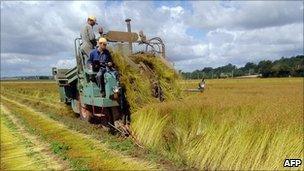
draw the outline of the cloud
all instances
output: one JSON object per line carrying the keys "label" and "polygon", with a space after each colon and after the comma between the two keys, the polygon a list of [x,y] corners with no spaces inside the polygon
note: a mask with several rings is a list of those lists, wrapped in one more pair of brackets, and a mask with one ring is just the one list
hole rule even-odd
{"label": "cloud", "polygon": [[[209,31],[206,36],[207,38],[205,44],[202,44],[202,50],[199,58],[189,59],[185,59],[177,61],[176,65],[188,71],[208,66],[214,67],[231,63],[238,65],[242,65],[248,62],[257,62],[264,59],[275,59],[284,56],[289,56],[303,54],[303,24],[291,24],[282,26],[270,27],[259,29],[255,29],[243,31],[236,30],[218,29]],[[194,46],[194,49],[200,49]]]}
{"label": "cloud", "polygon": [[31,62],[26,58],[19,57],[14,55],[9,56],[9,57],[6,55],[4,55],[1,62],[9,64],[23,64]]}
{"label": "cloud", "polygon": [[189,71],[208,66],[217,66],[232,63],[241,65],[249,61],[257,61],[263,59],[272,59],[284,56],[295,55],[303,53],[303,2],[271,1],[223,1],[199,1],[166,3],[168,2],[157,3],[150,1],[91,1],[87,2],[83,1],[66,2],[62,1],[10,1],[1,2],[1,75],[9,75],[24,74],[32,75],[39,74],[50,74],[51,66],[66,67],[72,67],[74,63],[74,38],[79,36],[79,32],[85,23],[87,15],[96,15],[99,25],[103,27],[105,31],[114,30],[126,31],[125,18],[131,18],[132,31],[136,32],[143,30],[148,38],[161,37],[165,43],[167,56],[170,61],[175,63],[178,69]]}
{"label": "cloud", "polygon": [[51,72],[47,70],[50,70],[48,62],[52,59],[48,56],[45,57],[33,55],[14,53],[1,53],[1,76],[12,76],[19,75],[17,76],[26,75],[39,75]]}
{"label": "cloud", "polygon": [[269,27],[276,26],[280,26],[293,23],[302,23],[303,19],[303,3],[299,1],[237,1],[223,2],[219,1],[215,2],[207,1],[192,2],[193,11],[191,14],[190,20],[188,20],[188,24],[191,24],[201,28],[208,29],[224,28],[245,29],[253,29]]}
{"label": "cloud", "polygon": [[[240,55],[246,56],[250,55],[258,57],[260,56],[267,57],[264,55],[269,55],[280,52],[284,51],[288,51],[292,52],[303,47],[303,39],[300,38],[303,37],[303,24],[291,24],[280,27],[270,27],[261,29],[257,29],[244,31],[229,31],[225,29],[219,29],[208,32],[207,36],[209,43],[218,48],[217,52],[221,54],[220,56],[241,57]],[[292,32],[289,30],[293,30]],[[255,55],[251,54],[255,53]]]}
{"label": "cloud", "polygon": [[74,59],[62,59],[58,60],[56,64],[50,66],[53,66],[51,67],[66,68],[71,68],[75,67],[76,63],[76,60]]}

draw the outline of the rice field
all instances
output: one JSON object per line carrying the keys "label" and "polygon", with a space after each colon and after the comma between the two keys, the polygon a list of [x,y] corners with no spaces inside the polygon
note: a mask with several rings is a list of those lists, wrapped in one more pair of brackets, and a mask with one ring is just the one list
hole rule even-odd
{"label": "rice field", "polygon": [[[183,100],[159,104],[143,109],[132,115],[134,120],[132,127],[138,139],[152,150],[160,151],[164,155],[177,163],[195,168],[201,169],[240,170],[279,170],[283,169],[283,163],[286,158],[303,158],[303,78],[296,79],[292,78],[288,79],[251,79],[243,80],[239,79],[221,80],[207,80],[207,89],[201,94],[195,94],[187,96]],[[197,86],[197,81],[181,81],[182,87],[192,87]]]}
{"label": "rice field", "polygon": [[[188,169],[211,170],[284,170],[283,163],[286,158],[299,158],[303,160],[303,131],[304,127],[303,108],[303,78],[281,78],[279,79],[236,79],[206,80],[206,90],[202,93],[196,93],[178,92],[178,98],[170,97],[162,103],[146,99],[145,103],[135,106],[132,112],[132,132],[144,149],[137,146],[130,139],[109,135],[96,125],[89,124],[78,119],[68,106],[59,102],[59,96],[55,82],[1,82],[1,150],[1,166],[1,170],[20,169],[20,165],[26,169],[38,169],[45,168],[56,169],[61,168],[66,169],[143,170],[158,169],[165,170]],[[198,80],[178,80],[175,84],[179,90],[197,87]],[[44,150],[35,150],[32,145],[26,146],[22,141],[28,141],[32,144],[40,144]],[[39,162],[34,159],[38,156],[43,156]],[[54,167],[48,167],[50,162],[55,162]],[[19,135],[22,129],[26,134]],[[9,145],[7,141],[17,142]],[[31,149],[35,153],[31,155]],[[53,161],[46,159],[51,157]],[[130,95],[135,100],[135,96]],[[303,165],[299,169],[303,169]]]}

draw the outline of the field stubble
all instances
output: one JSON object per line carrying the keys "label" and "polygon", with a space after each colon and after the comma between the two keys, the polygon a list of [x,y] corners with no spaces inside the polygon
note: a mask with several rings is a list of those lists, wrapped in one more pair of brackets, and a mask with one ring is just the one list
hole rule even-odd
{"label": "field stubble", "polygon": [[33,134],[37,135],[44,141],[50,143],[51,146],[54,153],[61,157],[64,160],[68,161],[71,168],[78,170],[99,169],[103,169],[107,170],[112,169],[132,169],[139,170],[151,168],[156,167],[151,164],[144,161],[140,161],[126,156],[124,156],[115,151],[109,149],[103,144],[88,135],[83,134],[69,129],[63,124],[53,120],[43,113],[38,112],[29,107],[19,103],[19,102],[7,98],[2,96],[2,101],[3,105],[7,107],[7,109],[11,111],[11,114],[20,119],[22,124]]}
{"label": "field stubble", "polygon": [[[160,154],[182,168],[213,169],[270,169],[282,169],[284,158],[303,158],[303,79],[287,78],[289,79],[257,79],[207,80],[207,87],[204,93],[194,94],[182,93],[182,99],[160,103],[153,103],[142,108],[132,114],[132,129],[137,139],[149,149],[154,154]],[[77,120],[63,104],[58,103],[58,93],[55,83],[48,83],[34,84],[22,83],[1,83],[1,94],[47,113],[52,119],[61,120],[71,128],[99,137],[98,132],[92,127]],[[198,80],[183,80],[178,83],[180,89],[197,87]],[[58,107],[46,108],[51,104]]]}
{"label": "field stubble", "polygon": [[[292,78],[288,79],[254,79],[240,80],[236,79],[230,80],[207,80],[207,89],[201,94],[191,94],[182,100],[163,103],[144,108],[133,115],[133,119],[132,128],[137,138],[144,144],[152,150],[160,151],[161,153],[177,163],[200,169],[260,169],[264,170],[283,169],[283,163],[286,158],[303,158],[303,78],[297,79]],[[197,86],[198,80],[192,81],[181,81],[180,83],[183,88],[192,88]]]}
{"label": "field stubble", "polygon": [[48,144],[40,141],[38,137],[30,134],[26,129],[19,121],[18,119],[14,117],[11,113],[5,106],[1,105],[1,163],[4,165],[1,165],[1,170],[13,170],[18,169],[34,170],[51,169],[60,170],[64,170],[68,168],[68,165],[64,161],[52,154],[50,148]]}

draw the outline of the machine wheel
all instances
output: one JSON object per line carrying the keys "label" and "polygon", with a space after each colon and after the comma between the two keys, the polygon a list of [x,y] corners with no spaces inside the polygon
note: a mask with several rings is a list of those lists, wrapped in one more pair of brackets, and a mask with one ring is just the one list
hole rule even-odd
{"label": "machine wheel", "polygon": [[89,122],[90,122],[92,118],[92,114],[86,107],[81,105],[81,101],[79,96],[78,95],[77,99],[79,110],[79,114],[81,119],[86,121]]}
{"label": "machine wheel", "polygon": [[84,120],[88,122],[91,122],[92,118],[92,116],[91,112],[86,109],[87,108],[80,105],[80,110],[79,108],[80,112],[80,117],[83,121]]}

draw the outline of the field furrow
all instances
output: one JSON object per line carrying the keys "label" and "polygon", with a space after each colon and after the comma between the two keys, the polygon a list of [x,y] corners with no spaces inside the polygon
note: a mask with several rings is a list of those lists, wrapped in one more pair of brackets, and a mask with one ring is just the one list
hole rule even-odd
{"label": "field furrow", "polygon": [[58,105],[61,109],[59,110],[51,106],[49,102],[42,103],[39,101],[40,97],[34,98],[32,97],[28,98],[20,92],[9,93],[1,91],[2,95],[10,99],[25,105],[36,110],[37,111],[41,112],[51,118],[65,125],[70,129],[80,132],[100,141],[110,149],[116,150],[125,155],[130,156],[136,158],[144,159],[168,169],[177,169],[177,167],[163,155],[158,154],[154,151],[143,149],[139,147],[129,138],[124,138],[119,136],[114,136],[110,135],[103,129],[102,129],[97,125],[91,124],[87,122],[80,120],[75,113],[64,104]]}
{"label": "field furrow", "polygon": [[44,169],[53,170],[63,170],[69,168],[63,161],[56,157],[51,153],[49,148],[44,144],[40,142],[36,136],[31,135],[21,127],[15,121],[11,120],[11,117],[7,110],[5,110],[5,107],[1,105],[1,170],[46,170]]}
{"label": "field furrow", "polygon": [[1,113],[4,118],[7,121],[5,122],[9,122],[13,125],[12,126],[16,128],[16,132],[22,136],[22,139],[28,143],[30,143],[31,149],[31,153],[35,156],[37,161],[42,164],[45,169],[49,169],[62,170],[69,168],[68,167],[67,163],[62,160],[51,152],[51,150],[50,146],[46,143],[42,142],[39,137],[34,135],[30,134],[24,126],[20,122],[18,118],[14,117],[11,113],[5,106],[1,105]]}
{"label": "field furrow", "polygon": [[[283,161],[287,158],[303,158],[303,113],[303,79],[293,78],[287,79],[252,79],[240,80],[236,79],[218,80],[208,80],[206,90],[202,93],[185,93],[182,99],[160,103],[151,103],[146,105],[132,115],[131,129],[137,140],[144,148],[137,147],[131,139],[122,137],[118,135],[114,136],[109,134],[98,126],[79,119],[78,115],[73,113],[69,106],[59,102],[57,87],[55,83],[40,84],[28,82],[8,83],[3,83],[1,89],[2,103],[7,109],[8,116],[2,115],[12,121],[17,120],[14,125],[21,126],[32,135],[40,138],[39,142],[45,142],[60,159],[66,161],[71,169],[101,169],[111,170],[158,169],[175,170],[179,169],[244,170],[283,170]],[[197,86],[197,80],[193,81],[188,80],[178,83],[183,89]],[[29,148],[25,147],[23,153],[16,153],[15,157],[26,155]],[[29,166],[42,166],[33,163],[29,157]],[[24,168],[29,168],[21,163]],[[7,159],[11,159],[6,153]],[[304,169],[301,165],[299,169]]]}
{"label": "field furrow", "polygon": [[44,169],[37,163],[36,163],[34,158],[31,158],[29,152],[27,148],[16,134],[16,132],[12,131],[4,122],[4,118],[1,118],[1,170],[16,170],[20,169],[29,170],[33,170]]}
{"label": "field furrow", "polygon": [[10,110],[15,117],[20,118],[25,126],[36,134],[43,138],[45,141],[50,143],[53,148],[53,151],[64,159],[67,159],[72,167],[76,169],[119,169],[117,170],[126,169],[139,170],[157,168],[156,166],[151,164],[144,161],[140,161],[136,159],[124,156],[117,152],[109,149],[98,141],[86,135],[73,131],[69,129],[64,125],[46,116],[45,114],[38,112],[27,106],[19,103],[15,101],[2,96],[2,101],[5,106]]}
{"label": "field furrow", "polygon": [[[21,93],[15,92],[5,91],[4,93],[2,90],[1,94],[4,95],[9,98],[17,100],[22,103],[24,102],[29,104],[33,106],[33,107],[38,106],[47,110],[57,111],[57,114],[66,115],[64,116],[69,115],[69,116],[73,115],[73,113],[69,107],[64,105],[64,104],[57,102],[44,101],[37,97],[30,97]],[[61,112],[58,112],[59,111]]]}

